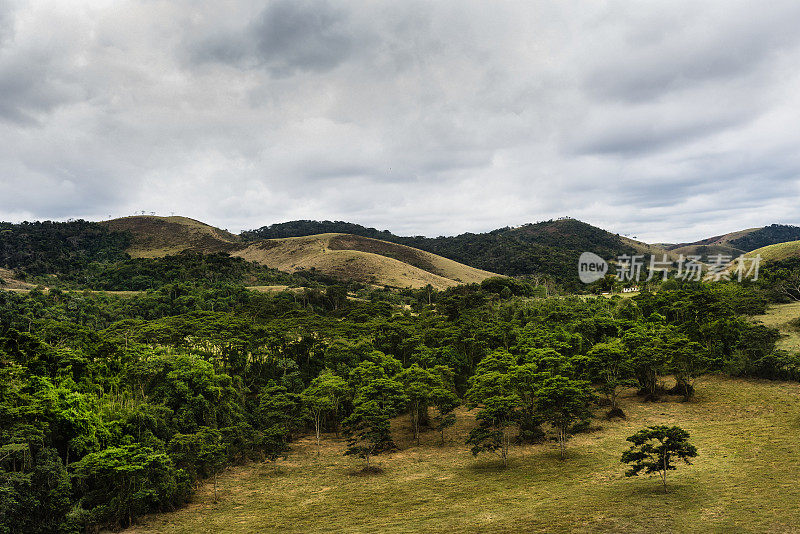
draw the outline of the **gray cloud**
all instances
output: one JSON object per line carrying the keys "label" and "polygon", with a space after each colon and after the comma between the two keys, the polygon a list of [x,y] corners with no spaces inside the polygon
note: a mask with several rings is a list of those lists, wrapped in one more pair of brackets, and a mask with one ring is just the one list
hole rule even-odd
{"label": "gray cloud", "polygon": [[657,4],[562,2],[503,3],[465,2],[373,2],[273,1],[265,5],[205,0],[101,3],[87,0],[67,5],[24,2],[0,5],[0,219],[122,216],[141,210],[185,214],[234,231],[295,218],[343,219],[410,234],[453,234],[570,215],[615,231],[658,241],[682,241],[773,222],[798,223],[800,78],[795,69],[800,59],[800,8],[793,2],[674,2]]}
{"label": "gray cloud", "polygon": [[800,6],[795,2],[773,2],[764,10],[755,9],[752,3],[733,2],[689,3],[684,2],[668,13],[661,9],[643,9],[645,5],[633,6],[634,14],[617,28],[608,47],[600,47],[595,51],[604,54],[604,58],[595,58],[585,77],[584,88],[596,98],[636,102],[649,101],[671,93],[691,91],[710,83],[722,83],[755,74],[770,76],[770,70],[760,71],[762,65],[774,56],[797,46],[800,37],[795,23],[800,19]]}
{"label": "gray cloud", "polygon": [[366,28],[351,28],[348,12],[326,2],[303,0],[278,0],[270,3],[254,19],[223,32],[215,31],[209,36],[201,36],[197,42],[189,43],[191,56],[194,61],[228,63],[247,68],[264,68],[274,75],[287,76],[299,71],[327,71],[346,61],[358,46],[363,47],[367,45]]}

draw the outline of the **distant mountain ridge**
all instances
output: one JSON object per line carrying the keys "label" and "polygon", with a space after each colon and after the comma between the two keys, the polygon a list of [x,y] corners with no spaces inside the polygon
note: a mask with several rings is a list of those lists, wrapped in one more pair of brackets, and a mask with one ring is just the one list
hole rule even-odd
{"label": "distant mountain ridge", "polygon": [[766,256],[799,255],[799,249],[781,244],[800,241],[800,227],[780,224],[742,230],[689,243],[667,244],[646,244],[573,219],[566,218],[503,228],[483,233],[467,233],[446,237],[403,236],[349,222],[301,220],[275,224],[236,235],[193,219],[182,217],[133,216],[96,223],[87,221],[22,223],[18,224],[0,223],[0,268],[9,269],[4,278],[9,278],[13,271],[58,275],[85,268],[92,262],[116,261],[129,255],[135,258],[161,257],[187,251],[209,254],[225,253],[288,272],[313,271],[336,278],[395,287],[419,287],[430,284],[438,288],[481,281],[494,275],[529,276],[539,280],[548,277],[569,289],[582,287],[577,278],[577,260],[582,252],[590,251],[610,261],[623,254],[667,255],[676,260],[680,254],[708,257],[715,254],[736,255],[762,249]]}

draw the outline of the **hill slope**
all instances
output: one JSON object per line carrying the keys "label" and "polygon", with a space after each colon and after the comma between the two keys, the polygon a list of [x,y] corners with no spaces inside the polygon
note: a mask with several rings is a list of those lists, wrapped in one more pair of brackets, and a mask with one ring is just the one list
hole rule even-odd
{"label": "hill slope", "polygon": [[752,256],[759,254],[763,261],[778,261],[800,256],[800,240],[797,241],[794,241],[774,244],[756,249],[746,255],[753,257]]}
{"label": "hill slope", "polygon": [[622,254],[643,253],[661,254],[666,252],[663,248],[628,239],[574,219],[560,219],[514,227],[507,227],[485,233],[467,233],[456,236],[431,238],[419,236],[411,237],[401,237],[388,232],[339,221],[295,221],[277,224],[242,233],[243,239],[296,237],[324,232],[344,232],[406,245],[436,254],[476,268],[508,275],[548,274],[566,284],[577,284],[577,260],[582,252],[589,251],[611,260]]}
{"label": "hill slope", "polygon": [[187,250],[207,253],[222,252],[231,252],[237,249],[238,236],[190,218],[175,216],[170,217],[148,216],[131,216],[99,223],[114,231],[129,231],[133,239],[127,251],[132,257],[159,257]]}
{"label": "hill slope", "polygon": [[310,236],[259,241],[233,254],[287,272],[312,269],[337,278],[349,279],[371,284],[398,287],[423,287],[429,284],[436,288],[441,289],[464,283],[478,282],[495,275],[413,248],[348,234],[322,234]]}
{"label": "hill slope", "polygon": [[14,273],[11,271],[6,269],[0,268],[0,290],[34,289],[35,285],[16,279]]}
{"label": "hill slope", "polygon": [[496,274],[470,267],[434,254],[403,245],[357,236],[339,233],[329,233],[293,238],[242,241],[239,237],[195,220],[181,217],[133,216],[101,223],[113,231],[128,231],[132,237],[128,253],[134,257],[159,257],[187,250],[208,253],[223,252],[284,271],[311,270],[336,278],[392,287],[423,287],[429,284],[438,289],[442,289],[464,283],[479,282]]}
{"label": "hill slope", "polygon": [[773,244],[783,243],[791,241],[800,240],[800,227],[789,225],[775,224],[763,227],[746,229],[704,239],[691,243],[683,243],[668,245],[667,248],[674,253],[687,255],[692,254],[706,255],[711,254],[729,254],[734,256]]}

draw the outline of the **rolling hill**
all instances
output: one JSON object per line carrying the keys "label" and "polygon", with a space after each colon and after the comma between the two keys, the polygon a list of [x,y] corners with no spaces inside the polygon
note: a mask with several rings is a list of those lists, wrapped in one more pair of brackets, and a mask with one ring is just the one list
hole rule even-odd
{"label": "rolling hill", "polygon": [[152,216],[130,216],[99,223],[112,231],[130,233],[132,237],[130,245],[126,250],[131,257],[157,257],[178,253],[184,250],[192,250],[206,253],[225,252],[230,253],[237,249],[237,243],[241,240],[238,236],[193,219],[177,216],[166,217]]}
{"label": "rolling hill", "polygon": [[237,235],[187,217],[132,216],[98,223],[84,221],[24,223],[20,224],[0,223],[0,267],[22,274],[14,278],[25,281],[25,274],[37,276],[52,275],[65,279],[95,262],[119,261],[129,255],[134,258],[158,258],[186,251],[231,254],[285,272],[313,272],[339,279],[392,287],[421,287],[429,284],[440,289],[464,283],[480,282],[496,273],[513,276],[549,277],[570,291],[583,287],[577,278],[576,260],[583,251],[590,251],[610,261],[623,254],[668,255],[675,259],[681,254],[707,257],[717,254],[737,255],[758,249],[765,260],[784,258],[798,253],[790,243],[800,239],[800,226],[775,225],[738,231],[689,243],[669,244],[646,244],[569,218],[503,228],[483,233],[466,233],[450,237],[398,236],[390,232],[339,221],[296,221],[271,225]]}
{"label": "rolling hill", "polygon": [[759,253],[763,261],[778,261],[800,256],[800,240],[774,244],[759,248],[748,253],[747,255],[752,257]]}
{"label": "rolling hill", "polygon": [[315,271],[328,276],[382,286],[419,288],[430,284],[438,290],[464,283],[475,283],[496,275],[490,272],[474,268],[434,254],[403,245],[360,236],[338,233],[325,233],[307,236],[243,241],[240,237],[189,218],[177,217],[133,216],[100,223],[114,231],[129,232],[132,238],[127,252],[134,257],[159,257],[187,250],[206,253],[223,252],[273,268],[288,272],[302,271]]}
{"label": "rolling hill", "polygon": [[484,233],[466,233],[455,236],[430,238],[421,236],[405,237],[351,223],[336,221],[295,221],[277,224],[242,233],[242,238],[246,240],[269,238],[297,237],[327,232],[343,232],[405,245],[429,252],[479,269],[511,276],[522,275],[549,275],[565,285],[578,286],[576,264],[581,252],[589,251],[611,260],[622,254],[659,254],[668,253],[665,249],[623,237],[574,219],[565,218],[513,227],[507,227]]}

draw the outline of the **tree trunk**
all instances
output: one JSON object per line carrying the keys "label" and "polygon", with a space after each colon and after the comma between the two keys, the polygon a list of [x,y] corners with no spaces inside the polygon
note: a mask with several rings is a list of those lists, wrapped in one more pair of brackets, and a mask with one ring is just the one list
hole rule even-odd
{"label": "tree trunk", "polygon": [[317,450],[317,454],[319,457],[320,453],[320,427],[321,413],[317,413],[316,415],[315,413],[315,428],[316,434]]}
{"label": "tree trunk", "polygon": [[412,426],[412,433],[417,445],[419,445],[419,406],[412,405],[410,411],[411,420]]}

